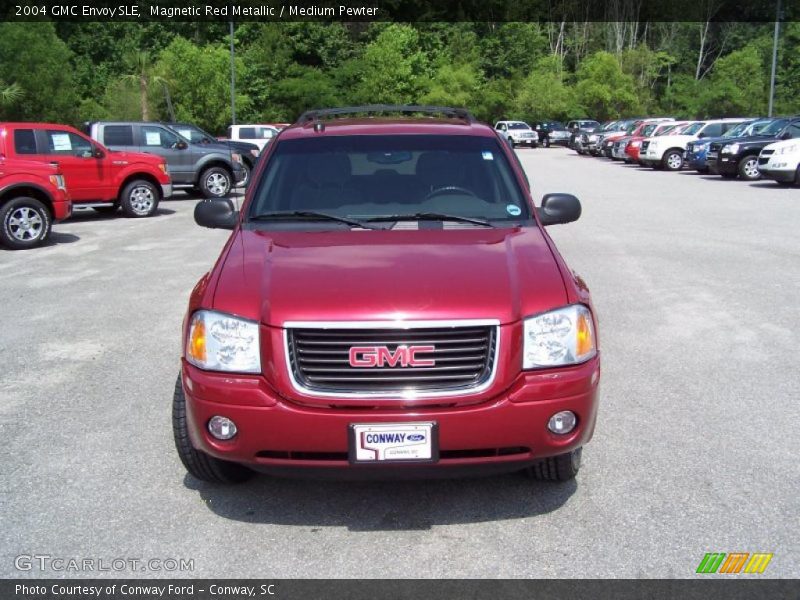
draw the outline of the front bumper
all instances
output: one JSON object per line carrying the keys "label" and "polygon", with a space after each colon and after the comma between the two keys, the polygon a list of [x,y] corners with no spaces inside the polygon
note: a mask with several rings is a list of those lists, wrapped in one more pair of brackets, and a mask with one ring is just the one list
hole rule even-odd
{"label": "front bumper", "polygon": [[765,177],[777,181],[787,183],[791,183],[795,181],[797,174],[797,166],[789,166],[777,168],[768,163],[768,164],[758,167],[759,172]]}
{"label": "front bumper", "polygon": [[538,138],[512,138],[514,145],[521,146],[525,146],[536,147],[538,144]]}
{"label": "front bumper", "polygon": [[169,184],[161,184],[162,199],[166,199],[171,197],[173,194],[173,187],[172,183],[167,183]]}
{"label": "front bumper", "polygon": [[[327,408],[306,406],[286,400],[261,377],[204,372],[184,362],[182,368],[182,381],[186,398],[189,435],[194,447],[217,458],[244,464],[254,469],[267,472],[305,471],[348,472],[365,470],[376,473],[414,468],[412,464],[351,464],[348,459],[348,430],[352,423],[434,421],[438,424],[440,461],[427,466],[426,471],[442,475],[451,469],[479,471],[487,467],[524,468],[541,458],[566,453],[587,443],[592,438],[597,413],[600,366],[597,357],[584,364],[567,368],[520,373],[512,385],[502,393],[479,404],[449,407],[436,406],[365,410],[361,408]],[[209,435],[206,425],[213,415],[227,416],[237,424],[238,433],[231,441],[219,441]],[[577,427],[567,435],[558,436],[548,431],[547,423],[554,412],[571,409],[578,417]]]}
{"label": "front bumper", "polygon": [[[731,175],[738,174],[738,158],[736,155],[720,154],[714,162],[713,165],[713,171],[718,174],[726,174]],[[712,164],[707,158],[707,162],[711,168]]]}

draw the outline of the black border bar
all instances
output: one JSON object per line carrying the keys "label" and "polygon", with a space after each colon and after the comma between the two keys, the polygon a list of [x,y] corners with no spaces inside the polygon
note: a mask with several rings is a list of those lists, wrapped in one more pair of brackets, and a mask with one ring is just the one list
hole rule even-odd
{"label": "black border bar", "polygon": [[[448,580],[255,580],[198,579],[160,580],[67,579],[51,580],[0,580],[0,597],[4,600],[86,600],[90,598],[100,600],[242,600],[249,598],[284,600],[571,600],[581,598],[621,600],[752,600],[764,598],[772,600],[797,599],[800,592],[800,581],[764,579],[733,575],[703,577],[691,580]],[[126,586],[163,590],[159,593],[125,593]],[[226,592],[226,590],[252,588],[256,594]],[[88,591],[69,594],[59,591],[82,588]],[[43,594],[29,592],[34,587],[44,590]],[[21,592],[18,586],[27,586],[28,592]],[[580,574],[580,565],[576,565],[576,575]]]}
{"label": "black border bar", "polygon": [[[370,22],[375,21],[415,22],[507,22],[516,21],[539,22],[631,22],[707,21],[722,22],[771,22],[776,19],[778,0],[471,0],[0,0],[0,20],[11,21],[170,21],[183,22],[206,21],[274,21]],[[785,21],[800,20],[800,0],[781,0],[781,19]],[[176,11],[168,16],[152,13],[152,6]]]}

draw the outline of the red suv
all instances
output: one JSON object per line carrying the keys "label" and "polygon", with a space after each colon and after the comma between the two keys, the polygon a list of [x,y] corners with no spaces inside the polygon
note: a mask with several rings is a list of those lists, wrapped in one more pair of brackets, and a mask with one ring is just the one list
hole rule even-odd
{"label": "red suv", "polygon": [[26,249],[41,245],[50,235],[52,223],[68,218],[71,214],[72,206],[65,184],[63,173],[57,166],[35,161],[8,159],[0,155],[0,243],[11,249]]}
{"label": "red suv", "polygon": [[[595,316],[587,286],[568,268],[543,226],[576,221],[582,208],[570,194],[547,194],[535,208],[525,174],[515,154],[491,127],[478,123],[461,108],[376,106],[312,111],[277,136],[258,167],[240,211],[227,199],[203,200],[194,211],[198,225],[233,230],[215,266],[193,289],[184,323],[182,367],[173,398],[173,427],[178,454],[189,473],[202,480],[240,482],[254,471],[413,477],[527,469],[535,478],[565,480],[574,477],[580,465],[581,447],[592,438],[597,410],[600,369]],[[364,118],[375,113],[394,116]]]}
{"label": "red suv", "polygon": [[124,152],[113,152],[71,127],[65,125],[42,123],[0,123],[0,156],[21,159],[42,161],[58,165],[62,171],[73,202],[76,206],[88,206],[102,212],[115,212],[120,206],[128,217],[146,217],[154,214],[161,199],[172,196],[172,183],[163,158],[144,153]]}

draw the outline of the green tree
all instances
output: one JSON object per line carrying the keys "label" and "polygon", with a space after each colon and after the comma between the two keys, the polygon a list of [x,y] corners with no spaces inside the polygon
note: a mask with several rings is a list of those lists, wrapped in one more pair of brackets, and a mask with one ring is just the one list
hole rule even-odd
{"label": "green tree", "polygon": [[[0,104],[0,118],[8,120],[35,120],[73,122],[77,116],[77,100],[70,60],[72,55],[68,47],[57,37],[52,22],[6,22],[0,24],[0,72],[0,81],[10,82],[11,89],[6,91],[7,102]],[[11,101],[21,99],[23,93],[26,101]]]}
{"label": "green tree", "polygon": [[404,104],[418,102],[424,83],[428,62],[426,55],[418,49],[418,35],[416,30],[408,25],[390,24],[384,28],[374,41],[366,47],[361,62],[360,82],[355,93],[356,98],[363,102]]}
{"label": "green tree", "polygon": [[532,120],[551,119],[567,119],[579,112],[576,103],[574,90],[563,82],[557,57],[551,55],[541,58],[531,73],[524,79],[519,87],[515,100],[514,105],[519,115]]}
{"label": "green tree", "polygon": [[480,82],[480,74],[474,66],[469,64],[442,64],[430,81],[428,89],[420,98],[421,103],[444,106],[470,107]]}
{"label": "green tree", "polygon": [[[221,44],[211,44],[204,46],[198,46],[178,36],[161,54],[157,71],[164,80],[169,81],[173,104],[178,120],[191,121],[209,130],[218,132],[223,130],[231,123],[230,90],[230,56],[228,48]],[[240,93],[236,98],[237,110],[246,111],[249,100],[246,95]],[[238,73],[242,70],[241,58],[236,60],[235,67]]]}
{"label": "green tree", "polygon": [[141,113],[141,119],[144,121],[150,121],[149,98],[151,88],[168,84],[168,80],[155,72],[155,64],[152,63],[149,51],[138,51],[129,54],[125,59],[130,72],[120,78],[122,81],[132,84],[138,88]]}
{"label": "green tree", "polygon": [[723,117],[765,114],[767,93],[764,61],[755,47],[748,46],[740,50],[735,51],[717,61],[707,84],[701,92],[699,106],[700,112],[704,117],[713,116]]}
{"label": "green tree", "polygon": [[604,51],[599,51],[590,56],[581,63],[577,71],[577,82],[575,89],[577,100],[584,109],[586,114],[599,119],[614,118],[631,115],[640,110],[639,102],[633,77],[623,72],[618,60],[614,55]]}

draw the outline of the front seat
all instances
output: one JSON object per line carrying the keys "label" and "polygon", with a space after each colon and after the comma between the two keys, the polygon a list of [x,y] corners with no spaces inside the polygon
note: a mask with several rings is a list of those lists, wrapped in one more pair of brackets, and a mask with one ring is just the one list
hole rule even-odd
{"label": "front seat", "polygon": [[358,203],[360,198],[360,192],[351,185],[351,165],[349,157],[343,153],[335,154],[314,154],[309,156],[306,162],[305,181],[293,189],[291,200],[291,210],[303,210],[324,211],[337,208],[343,205]]}

